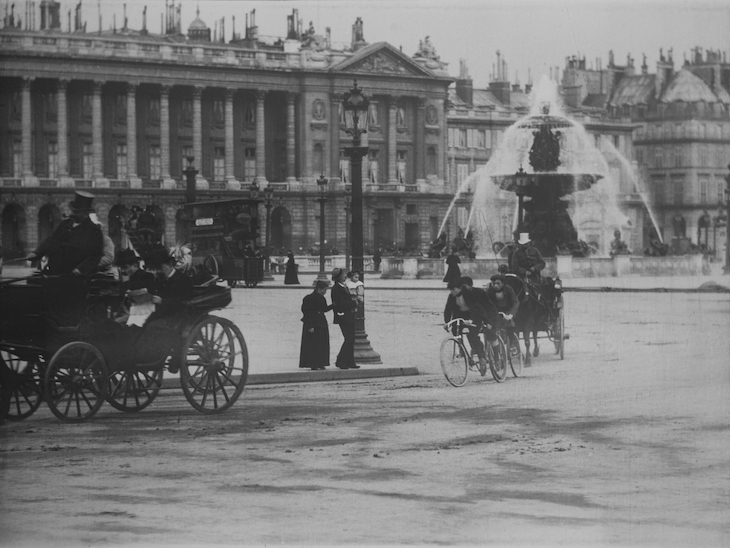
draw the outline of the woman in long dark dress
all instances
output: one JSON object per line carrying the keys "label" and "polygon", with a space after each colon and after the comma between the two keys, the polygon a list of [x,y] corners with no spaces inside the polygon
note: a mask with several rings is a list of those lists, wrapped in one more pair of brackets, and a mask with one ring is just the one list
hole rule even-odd
{"label": "woman in long dark dress", "polygon": [[289,285],[297,285],[300,283],[298,279],[297,270],[297,266],[295,262],[293,253],[290,250],[288,253],[288,260],[286,264],[286,268],[285,275],[284,284]]}
{"label": "woman in long dark dress", "polygon": [[455,248],[452,248],[452,253],[446,258],[447,271],[443,279],[443,281],[447,283],[452,282],[457,283],[461,275],[459,264],[461,262]]}
{"label": "woman in long dark dress", "polygon": [[303,325],[300,355],[299,368],[308,368],[314,370],[322,370],[329,365],[329,356],[330,352],[328,324],[325,313],[332,309],[332,305],[327,305],[325,296],[329,283],[319,279],[315,285],[315,290],[303,298],[301,310],[303,314]]}

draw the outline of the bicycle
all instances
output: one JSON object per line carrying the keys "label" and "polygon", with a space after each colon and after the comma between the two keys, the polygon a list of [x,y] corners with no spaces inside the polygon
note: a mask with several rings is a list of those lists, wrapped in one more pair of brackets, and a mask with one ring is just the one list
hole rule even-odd
{"label": "bicycle", "polygon": [[[459,387],[465,384],[469,369],[480,371],[481,376],[486,376],[486,364],[482,364],[473,356],[467,337],[468,329],[475,326],[463,318],[457,318],[446,323],[446,329],[451,330],[455,325],[457,334],[446,338],[441,344],[440,359],[442,370],[448,382],[455,387]],[[495,356],[493,347],[489,344],[484,344],[486,360],[496,382],[502,382],[506,379],[507,353],[503,338],[498,335],[498,346],[500,350],[499,361]]]}
{"label": "bicycle", "polygon": [[508,320],[505,313],[499,312],[502,320],[498,330],[500,336],[505,343],[507,350],[507,358],[514,377],[516,378],[521,375],[523,366],[523,356],[521,351],[518,337],[516,332],[513,329],[511,338],[509,336],[506,329]]}

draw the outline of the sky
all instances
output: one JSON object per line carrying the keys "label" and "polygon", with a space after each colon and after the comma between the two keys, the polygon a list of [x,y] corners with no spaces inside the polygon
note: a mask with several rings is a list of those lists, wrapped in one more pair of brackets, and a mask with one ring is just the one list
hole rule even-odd
{"label": "sky", "polygon": [[[287,17],[296,7],[306,29],[312,21],[317,34],[325,34],[325,27],[330,27],[333,43],[350,43],[352,25],[358,16],[363,18],[365,40],[370,43],[386,41],[410,55],[416,52],[420,41],[428,35],[441,60],[447,62],[450,76],[458,76],[460,59],[464,59],[476,87],[486,87],[492,73],[498,49],[508,65],[509,81],[526,84],[529,76],[536,82],[553,67],[564,68],[567,56],[585,56],[589,66],[595,66],[595,58],[601,58],[603,66],[607,66],[609,50],[613,50],[616,64],[625,64],[628,53],[634,58],[638,71],[645,53],[650,72],[654,72],[660,49],[673,48],[675,64],[678,68],[693,47],[726,51],[730,62],[730,0],[724,0],[401,0],[303,0],[299,1],[281,0],[255,1],[239,0],[182,0],[182,30],[187,30],[199,5],[201,18],[212,30],[216,20],[226,17],[226,40],[230,39],[233,15],[236,19],[236,32],[243,33],[246,14],[255,9],[259,35],[285,37]],[[123,0],[83,0],[83,17],[87,22],[87,31],[98,31],[100,8],[103,29],[110,29],[115,15],[118,29],[123,25]],[[165,7],[165,0],[126,0],[130,28],[142,28],[142,7],[147,5],[147,25],[151,32],[160,33],[160,17]],[[66,31],[68,10],[76,4],[76,0],[61,0],[62,26]],[[22,11],[20,0],[16,0],[16,12]]]}

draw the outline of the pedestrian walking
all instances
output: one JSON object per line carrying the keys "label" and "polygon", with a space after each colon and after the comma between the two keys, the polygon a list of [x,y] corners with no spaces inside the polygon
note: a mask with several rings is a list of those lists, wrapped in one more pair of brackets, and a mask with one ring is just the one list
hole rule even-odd
{"label": "pedestrian walking", "polygon": [[355,327],[355,312],[357,308],[355,301],[353,301],[345,284],[346,275],[345,271],[339,268],[335,268],[332,272],[332,279],[334,283],[332,290],[332,304],[334,312],[334,323],[340,326],[344,341],[336,359],[336,367],[343,369],[359,369],[355,362],[354,355]]}
{"label": "pedestrian walking", "polygon": [[373,256],[373,263],[375,273],[380,271],[380,265],[382,261],[381,251],[380,248],[376,248],[376,250]]}
{"label": "pedestrian walking", "polygon": [[284,284],[289,285],[299,285],[297,270],[297,265],[295,261],[293,253],[290,250],[288,253],[288,260],[286,264],[286,268],[285,275]]}
{"label": "pedestrian walking", "polygon": [[329,364],[330,345],[328,324],[325,313],[333,308],[327,304],[325,297],[326,292],[329,286],[329,282],[322,280],[318,280],[312,293],[305,296],[302,302],[301,310],[303,314],[302,320],[303,324],[300,352],[299,368],[315,370],[324,370]]}
{"label": "pedestrian walking", "polygon": [[461,273],[459,265],[461,261],[456,251],[456,247],[453,247],[450,255],[446,259],[447,271],[443,279],[443,281],[447,283],[452,282],[458,282],[461,276]]}

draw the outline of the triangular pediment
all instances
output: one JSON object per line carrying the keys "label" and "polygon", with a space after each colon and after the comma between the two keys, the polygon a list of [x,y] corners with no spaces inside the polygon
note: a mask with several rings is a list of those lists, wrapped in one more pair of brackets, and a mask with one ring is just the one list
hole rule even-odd
{"label": "triangular pediment", "polygon": [[332,68],[336,72],[353,72],[367,74],[381,74],[403,76],[437,77],[434,73],[419,64],[403,53],[386,42],[381,42],[367,46]]}

